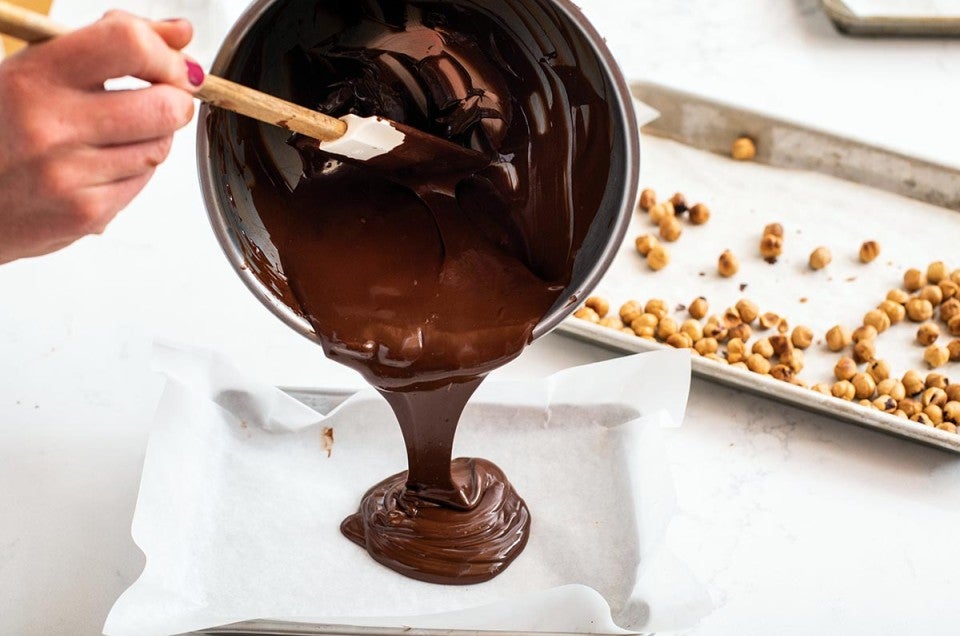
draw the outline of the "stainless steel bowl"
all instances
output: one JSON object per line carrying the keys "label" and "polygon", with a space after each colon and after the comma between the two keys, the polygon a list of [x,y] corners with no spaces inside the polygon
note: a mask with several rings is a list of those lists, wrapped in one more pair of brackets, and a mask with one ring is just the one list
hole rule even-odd
{"label": "stainless steel bowl", "polygon": [[[575,261],[571,282],[555,304],[534,329],[534,338],[544,335],[558,325],[594,288],[611,263],[623,239],[637,196],[639,169],[639,147],[637,123],[629,89],[618,67],[601,36],[570,0],[537,0],[560,24],[556,32],[578,39],[577,46],[592,52],[604,78],[613,129],[613,145],[610,175],[601,205]],[[210,107],[204,105],[200,110],[198,133],[198,166],[205,203],[216,237],[235,270],[253,294],[271,311],[294,330],[315,342],[319,341],[311,325],[300,313],[283,276],[276,250],[251,203],[241,163],[231,160],[233,150],[224,147],[223,136],[210,126],[235,126],[236,116],[231,114],[212,120]],[[237,80],[238,70],[251,53],[250,35],[273,5],[291,0],[258,0],[249,7],[230,31],[211,68],[212,73]],[[276,86],[263,85],[254,87],[274,94]]]}

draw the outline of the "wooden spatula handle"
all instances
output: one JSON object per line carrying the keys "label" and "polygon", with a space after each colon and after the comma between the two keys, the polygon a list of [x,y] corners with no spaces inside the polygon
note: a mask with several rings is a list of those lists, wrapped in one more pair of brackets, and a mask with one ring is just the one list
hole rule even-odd
{"label": "wooden spatula handle", "polygon": [[[324,141],[332,141],[340,138],[347,132],[347,124],[339,119],[294,104],[216,76],[208,75],[196,95],[200,99],[215,106]],[[71,30],[58,24],[46,16],[0,0],[0,32],[30,43],[38,43],[67,33]]]}

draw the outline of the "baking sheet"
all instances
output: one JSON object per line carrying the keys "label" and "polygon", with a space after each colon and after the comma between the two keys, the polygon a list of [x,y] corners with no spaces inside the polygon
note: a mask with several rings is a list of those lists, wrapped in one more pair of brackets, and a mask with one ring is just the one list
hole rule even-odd
{"label": "baking sheet", "polygon": [[824,10],[840,31],[853,35],[892,36],[955,37],[960,35],[960,1],[956,0],[821,0]]}
{"label": "baking sheet", "polygon": [[[158,366],[169,376],[149,444],[131,533],[147,557],[143,574],[114,604],[103,631],[111,635],[170,634],[259,619],[376,628],[392,634],[403,628],[607,633],[685,628],[693,624],[711,607],[704,590],[661,543],[674,507],[674,494],[659,435],[660,428],[681,423],[689,382],[689,357],[676,351],[628,357],[564,371],[544,380],[485,383],[467,408],[457,436],[456,455],[486,456],[504,469],[533,512],[532,530],[527,548],[503,574],[485,584],[445,587],[408,579],[381,566],[339,533],[339,522],[354,511],[367,487],[405,467],[404,446],[396,423],[384,400],[372,391],[358,393],[335,406],[344,396],[310,392],[305,401],[336,407],[325,417],[275,388],[256,383],[215,353],[166,346],[158,348]],[[332,429],[333,446],[324,443],[326,428]]]}
{"label": "baking sheet", "polygon": [[[804,146],[819,137],[798,135],[794,126],[783,124],[779,129],[766,118],[757,162],[736,162],[723,155],[655,136],[666,134],[693,144],[702,139],[708,147],[724,137],[726,149],[735,137],[750,131],[750,114],[652,85],[637,86],[637,96],[666,115],[646,128],[642,150],[641,187],[653,187],[662,199],[682,190],[691,204],[703,200],[713,212],[710,223],[697,227],[686,223],[679,242],[667,244],[672,256],[670,266],[659,272],[650,271],[632,244],[638,234],[658,232],[644,213],[636,213],[616,260],[594,294],[609,298],[614,312],[625,300],[663,298],[673,308],[705,295],[713,313],[720,314],[742,297],[758,303],[761,312],[772,311],[788,319],[791,327],[804,323],[815,331],[815,343],[806,353],[806,367],[799,376],[810,384],[834,381],[832,369],[840,355],[829,351],[821,340],[832,325],[860,326],[864,313],[878,305],[889,289],[900,287],[903,271],[941,258],[954,268],[960,267],[960,213],[821,173],[763,165],[764,159],[794,166],[797,156],[816,155],[816,147]],[[694,358],[694,373],[852,422],[960,452],[960,437],[748,372]],[[889,361],[897,378],[911,367],[926,372],[922,348],[913,342],[918,324],[907,321],[878,336],[877,356]],[[662,346],[572,318],[559,330],[622,351],[646,351]],[[764,225],[778,221],[785,227],[784,254],[774,266],[759,256],[758,247]],[[725,280],[716,271],[717,257],[728,248],[741,259],[739,275]],[[810,252],[820,244],[831,248],[834,262],[826,269],[815,273],[806,266]],[[867,266],[858,261],[858,247],[867,239],[878,240],[882,254]],[[921,181],[912,185],[913,192],[939,196],[943,189]],[[937,371],[960,378],[960,363],[950,363]],[[834,157],[815,166],[827,170],[835,163],[845,163],[850,157]],[[884,151],[874,148],[869,156],[876,160]],[[948,171],[942,168],[928,173],[939,177]],[[681,311],[674,313],[678,320],[690,317]],[[863,144],[853,144],[861,157]],[[873,162],[885,170],[883,160]],[[941,345],[950,338],[942,334]]]}

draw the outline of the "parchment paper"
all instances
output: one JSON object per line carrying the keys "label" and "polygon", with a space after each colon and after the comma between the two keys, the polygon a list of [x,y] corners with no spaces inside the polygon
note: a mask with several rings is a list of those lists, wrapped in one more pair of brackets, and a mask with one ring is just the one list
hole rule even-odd
{"label": "parchment paper", "polygon": [[[708,598],[683,565],[660,546],[674,506],[674,494],[659,435],[660,428],[681,423],[689,385],[689,359],[684,351],[644,354],[568,370],[539,381],[485,383],[468,407],[458,432],[455,454],[487,457],[502,467],[529,505],[534,520],[527,550],[501,575],[488,583],[470,586],[441,586],[410,580],[382,567],[338,532],[341,519],[353,512],[368,486],[405,467],[404,447],[397,425],[385,402],[372,391],[357,394],[324,418],[274,387],[258,385],[216,354],[164,345],[157,348],[157,367],[169,376],[148,447],[132,531],[147,560],[143,574],[115,603],[104,628],[111,636],[177,633],[256,618],[283,618],[332,624],[622,633],[622,629],[647,631],[688,627],[710,610]],[[329,458],[322,441],[325,428],[334,429]]]}

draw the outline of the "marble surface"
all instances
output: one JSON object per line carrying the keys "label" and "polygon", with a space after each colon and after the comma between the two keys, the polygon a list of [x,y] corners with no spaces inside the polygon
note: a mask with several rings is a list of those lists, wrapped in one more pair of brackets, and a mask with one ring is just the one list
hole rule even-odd
{"label": "marble surface", "polygon": [[[286,329],[253,299],[230,270],[208,227],[195,178],[192,129],[179,136],[170,160],[143,194],[103,236],[86,239],[54,256],[0,266],[0,634],[95,634],[115,598],[138,575],[144,560],[128,534],[149,423],[161,385],[146,364],[150,343],[158,336],[220,349],[277,385],[360,386],[356,375],[325,360],[311,344]],[[960,545],[954,537],[960,516],[960,458],[695,381],[684,428],[669,432],[669,453],[681,508],[668,536],[671,546],[709,586],[717,610],[689,634],[956,633],[960,610],[955,598],[960,580]],[[956,107],[960,100],[960,42],[940,40],[853,40],[837,34],[813,0],[693,0],[682,2],[586,0],[580,2],[606,36],[629,77],[658,81],[960,166]],[[610,356],[604,351],[551,334],[500,373],[515,376],[538,374]],[[201,22],[207,39],[195,49],[203,60],[241,2],[117,2],[123,7],[157,14],[187,14]],[[100,2],[74,0],[54,6],[54,15],[71,25],[102,13]]]}

